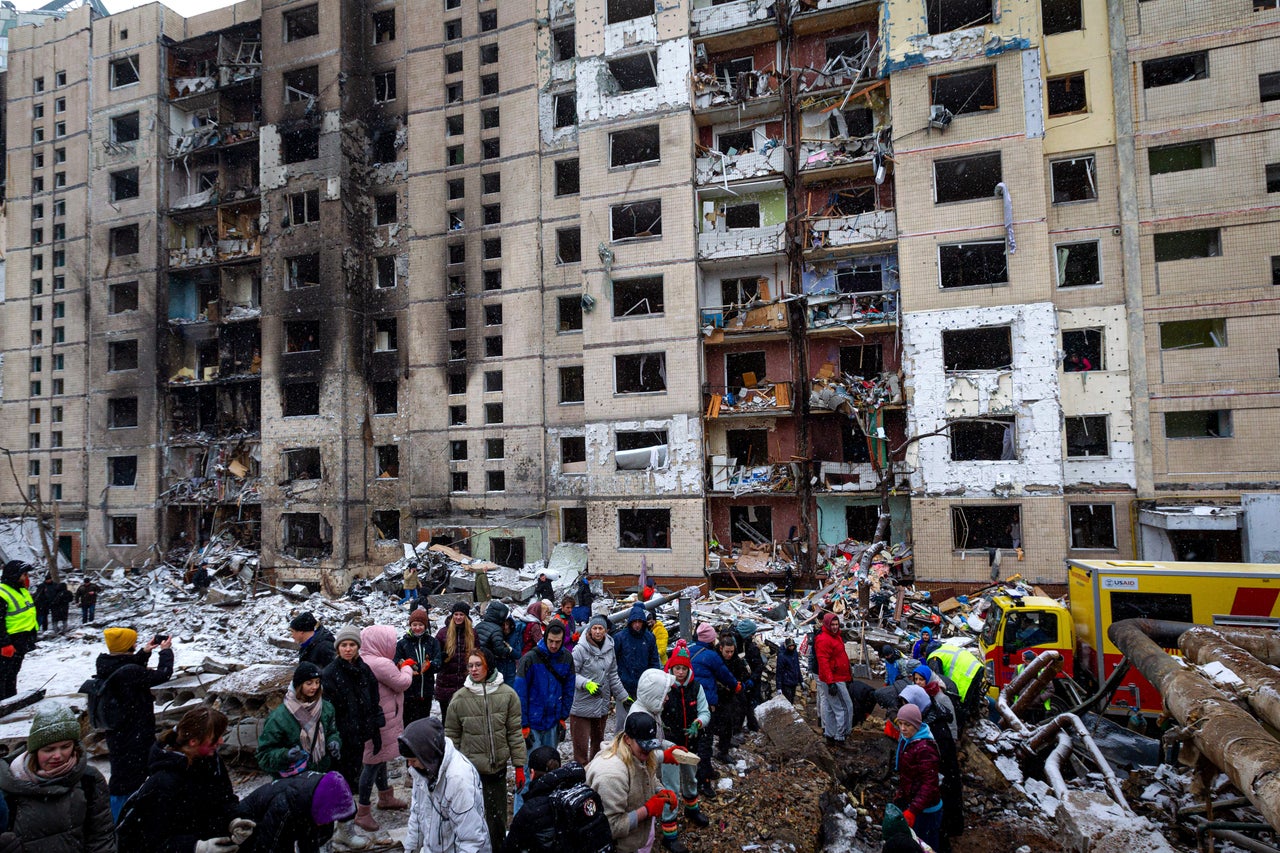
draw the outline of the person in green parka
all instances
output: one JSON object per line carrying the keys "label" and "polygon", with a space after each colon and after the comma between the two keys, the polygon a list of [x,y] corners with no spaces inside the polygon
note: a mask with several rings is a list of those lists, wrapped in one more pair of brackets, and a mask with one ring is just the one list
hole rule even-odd
{"label": "person in green parka", "polygon": [[260,769],[282,779],[305,771],[327,772],[339,757],[342,744],[335,721],[334,706],[322,697],[321,670],[312,662],[302,662],[294,672],[291,689],[287,691],[283,703],[269,715],[259,739],[256,757]]}

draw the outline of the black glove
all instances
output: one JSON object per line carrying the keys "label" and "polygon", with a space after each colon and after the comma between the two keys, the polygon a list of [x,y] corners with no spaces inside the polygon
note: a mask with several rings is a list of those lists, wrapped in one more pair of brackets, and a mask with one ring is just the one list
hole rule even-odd
{"label": "black glove", "polygon": [[336,762],[340,759],[341,748],[340,741],[335,739],[327,742],[326,749],[332,760]]}
{"label": "black glove", "polygon": [[14,832],[5,832],[0,835],[0,853],[24,853],[25,849],[19,837]]}
{"label": "black glove", "polygon": [[837,695],[837,686],[834,682],[827,685],[827,689],[828,695],[833,696]]}

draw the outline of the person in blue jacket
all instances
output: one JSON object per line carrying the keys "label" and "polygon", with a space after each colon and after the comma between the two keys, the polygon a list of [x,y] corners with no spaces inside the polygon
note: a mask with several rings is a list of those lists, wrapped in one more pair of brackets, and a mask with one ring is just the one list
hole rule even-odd
{"label": "person in blue jacket", "polygon": [[[719,650],[717,632],[713,626],[704,622],[699,625],[695,632],[696,641],[690,648],[691,666],[695,680],[702,686],[708,704],[713,711],[719,700],[718,682],[731,694],[741,691],[743,687],[730,671]],[[701,737],[698,746],[699,762],[697,774],[700,797],[713,799],[717,796],[709,782],[718,776],[711,763],[712,737]]]}
{"label": "person in blue jacket", "polygon": [[[530,752],[540,746],[556,747],[561,726],[567,721],[573,704],[575,684],[575,669],[572,655],[564,646],[564,626],[556,620],[549,624],[545,635],[535,648],[520,658],[515,675],[514,688],[520,700],[522,717],[521,728]],[[515,792],[515,812],[522,804],[522,789]]]}
{"label": "person in blue jacket", "polygon": [[[628,613],[628,625],[613,636],[619,677],[629,696],[635,696],[640,675],[646,669],[662,667],[655,638],[647,626],[647,612],[643,604],[636,602]],[[628,711],[620,705],[617,711],[617,730],[621,732]]]}
{"label": "person in blue jacket", "polygon": [[796,690],[801,680],[801,674],[797,647],[795,639],[791,637],[787,637],[782,648],[778,650],[775,660],[776,678],[776,684],[777,688],[789,702],[794,703]]}
{"label": "person in blue jacket", "polygon": [[938,649],[942,645],[933,639],[932,632],[928,627],[922,629],[919,639],[914,644],[912,650],[912,657],[916,660],[924,663],[932,652]]}

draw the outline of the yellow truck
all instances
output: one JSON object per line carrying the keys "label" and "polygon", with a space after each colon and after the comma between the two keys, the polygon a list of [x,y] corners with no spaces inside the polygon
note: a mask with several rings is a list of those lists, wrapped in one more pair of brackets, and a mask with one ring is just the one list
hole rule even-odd
{"label": "yellow truck", "polygon": [[[1056,650],[1063,656],[1063,688],[1054,692],[1052,711],[1064,710],[1092,692],[1112,673],[1123,656],[1107,637],[1107,628],[1114,622],[1136,617],[1208,625],[1280,626],[1280,564],[1068,560],[1068,607],[1049,597],[998,595],[992,598],[979,640],[989,682],[996,693],[1015,676],[1025,650]],[[1134,669],[1130,669],[1110,698],[1110,711],[1136,708],[1149,715],[1161,712],[1161,694]]]}

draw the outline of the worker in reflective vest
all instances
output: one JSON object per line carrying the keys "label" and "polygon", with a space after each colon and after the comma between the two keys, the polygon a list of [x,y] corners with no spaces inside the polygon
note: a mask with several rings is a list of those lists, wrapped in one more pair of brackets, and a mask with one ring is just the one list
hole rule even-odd
{"label": "worker in reflective vest", "polygon": [[[1043,698],[1043,709],[1046,717],[1051,713],[1051,707],[1050,698],[1053,694],[1053,684],[1051,680],[1040,693]],[[1019,675],[1035,660],[1037,653],[1032,649],[1026,649],[1023,653],[1023,662],[1017,665],[1015,675]],[[1028,713],[1029,722],[1039,723],[1043,718],[1037,713]],[[1018,697],[1014,697],[1015,704]]]}
{"label": "worker in reflective vest", "polygon": [[0,700],[14,696],[17,692],[17,677],[26,653],[34,648],[38,627],[34,601],[30,589],[29,566],[21,561],[11,560],[5,564],[0,574],[0,604],[5,609],[0,634]]}
{"label": "worker in reflective vest", "polygon": [[954,683],[970,719],[976,718],[976,713],[982,701],[984,671],[982,663],[976,656],[959,646],[943,645],[928,656],[928,662],[932,665],[935,660],[941,668],[941,672]]}

